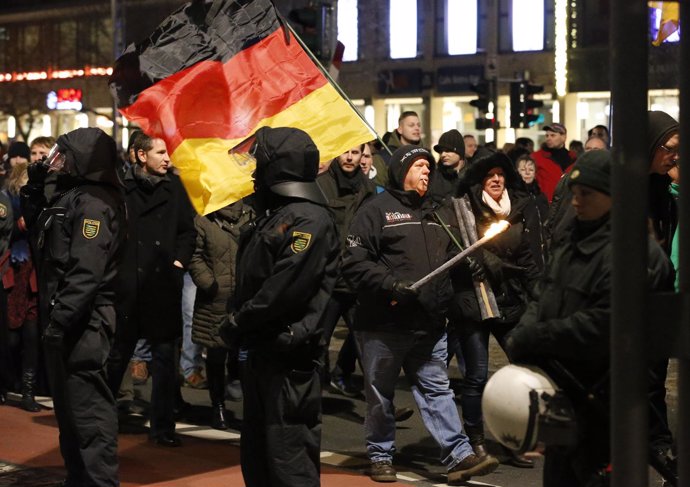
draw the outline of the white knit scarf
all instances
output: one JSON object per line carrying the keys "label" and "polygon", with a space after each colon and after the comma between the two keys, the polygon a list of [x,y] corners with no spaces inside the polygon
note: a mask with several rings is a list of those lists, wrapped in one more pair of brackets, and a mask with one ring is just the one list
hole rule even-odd
{"label": "white knit scarf", "polygon": [[501,196],[500,201],[496,202],[485,190],[482,194],[482,199],[494,212],[497,216],[502,217],[506,217],[510,214],[511,210],[511,203],[508,194],[507,190],[504,190]]}

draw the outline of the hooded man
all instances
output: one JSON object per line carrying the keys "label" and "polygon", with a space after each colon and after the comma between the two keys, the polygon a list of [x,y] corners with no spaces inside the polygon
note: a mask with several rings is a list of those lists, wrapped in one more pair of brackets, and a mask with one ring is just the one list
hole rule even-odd
{"label": "hooded man", "polygon": [[413,290],[410,285],[446,261],[450,248],[450,238],[438,222],[433,201],[426,196],[435,165],[434,158],[428,150],[412,145],[405,145],[396,150],[390,159],[388,190],[370,199],[356,214],[347,238],[348,245],[343,262],[342,274],[358,294],[358,305],[354,326],[364,375],[367,410],[365,421],[366,446],[371,466],[370,475],[373,480],[381,482],[396,481],[396,472],[391,462],[395,451],[395,421],[393,399],[396,380],[402,367],[411,384],[416,402],[427,428],[441,448],[442,462],[448,467],[448,484],[461,482],[473,476],[488,474],[498,466],[497,460],[490,456],[480,458],[475,455],[464,433],[449,384],[446,367],[447,343],[445,328],[445,313],[452,295],[449,277],[445,274],[417,290]]}
{"label": "hooded man", "polygon": [[319,165],[319,151],[307,133],[295,128],[263,128],[257,131],[250,153],[257,159],[254,177],[254,202],[258,217],[250,230],[241,237],[237,258],[235,309],[221,330],[226,343],[239,337],[241,346],[248,351],[242,383],[244,399],[241,445],[241,462],[246,487],[290,486],[313,487],[320,485],[321,388],[318,364],[321,353],[322,318],[335,283],[339,251],[338,235],[324,195],[315,181]]}
{"label": "hooded man", "polygon": [[[673,237],[678,223],[678,209],[675,199],[669,191],[669,186],[672,180],[668,173],[678,162],[680,143],[678,122],[665,112],[659,111],[648,111],[649,173],[648,214],[650,226],[653,230],[654,236],[666,254],[670,256]],[[665,385],[668,366],[668,359],[659,362],[651,367],[650,404],[650,442],[655,450],[655,454],[662,462],[666,462],[673,440],[668,422]]]}
{"label": "hooded man", "polygon": [[[114,399],[107,386],[105,368],[115,328],[115,297],[114,280],[125,236],[125,208],[117,176],[117,152],[114,140],[98,128],[81,128],[61,136],[45,160],[29,165],[29,183],[21,189],[23,213],[35,242],[39,289],[39,316],[44,334],[46,363],[53,394],[54,409],[60,432],[60,447],[67,471],[66,486],[118,486],[117,417]],[[43,186],[48,173],[57,174],[55,194],[49,204],[45,199]]]}

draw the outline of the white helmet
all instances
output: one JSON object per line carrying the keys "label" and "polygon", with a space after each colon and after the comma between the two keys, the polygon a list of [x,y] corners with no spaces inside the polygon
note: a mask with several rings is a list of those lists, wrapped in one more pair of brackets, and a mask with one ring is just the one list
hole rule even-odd
{"label": "white helmet", "polygon": [[491,434],[503,445],[510,449],[522,452],[533,450],[538,440],[550,445],[572,445],[576,439],[574,415],[570,402],[555,383],[539,368],[532,366],[511,364],[500,369],[489,380],[483,393],[482,404],[484,421]]}

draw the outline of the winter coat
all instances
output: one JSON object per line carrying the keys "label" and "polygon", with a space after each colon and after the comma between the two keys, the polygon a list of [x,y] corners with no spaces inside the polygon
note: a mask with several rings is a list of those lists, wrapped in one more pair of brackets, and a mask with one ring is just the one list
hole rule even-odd
{"label": "winter coat", "polygon": [[234,296],[235,288],[236,258],[239,242],[240,228],[252,219],[253,213],[250,207],[240,201],[205,216],[197,215],[195,219],[195,227],[197,231],[196,247],[189,265],[189,272],[197,288],[193,314],[192,337],[193,342],[208,347],[217,347],[217,340],[219,325],[230,309],[230,302]]}
{"label": "winter coat", "polygon": [[118,277],[118,332],[124,339],[131,340],[142,338],[160,342],[173,340],[180,336],[182,331],[181,298],[182,294],[184,270],[172,264],[177,259],[186,269],[194,250],[196,232],[194,228],[194,211],[178,176],[168,172],[153,188],[134,175],[135,167],[131,167],[124,177],[124,192],[128,214],[128,233],[124,256]]}
{"label": "winter coat", "polygon": [[[334,217],[340,243],[341,256],[347,246],[347,236],[355,213],[365,200],[376,193],[374,182],[366,178],[358,167],[352,179],[345,175],[335,160],[326,172],[318,176],[317,182],[328,200],[328,205]],[[351,293],[352,292],[342,278],[339,276],[334,291]]]}
{"label": "winter coat", "polygon": [[[461,187],[470,187],[467,192],[475,218],[478,236],[484,235],[489,226],[501,220],[482,199],[483,179],[490,169],[497,166],[502,167],[505,177],[505,184],[511,203],[511,213],[505,218],[511,225],[508,230],[486,243],[479,257],[483,261],[484,269],[495,296],[503,321],[507,323],[516,323],[521,315],[539,277],[539,271],[531,251],[530,242],[532,235],[538,236],[539,229],[531,229],[526,225],[525,211],[534,204],[524,188],[524,184],[515,170],[510,160],[504,154],[497,153],[479,159],[466,171]],[[481,317],[470,273],[462,273],[462,265],[453,274],[453,283],[456,293],[454,307],[454,312],[471,321],[480,321]]]}
{"label": "winter coat", "polygon": [[567,164],[560,164],[554,158],[553,153],[555,152],[544,147],[530,155],[534,159],[536,166],[536,178],[541,189],[547,198],[549,202],[551,202],[555,188],[563,174],[569,171],[570,166],[574,163],[577,157],[575,153],[566,149],[556,149],[561,152],[561,157],[565,156]]}
{"label": "winter coat", "polygon": [[[392,289],[396,281],[416,281],[444,263],[449,255],[451,241],[434,214],[437,207],[429,197],[419,197],[417,191],[403,191],[403,182],[413,158],[409,157],[406,164],[400,160],[400,154],[397,150],[391,159],[389,171],[389,186],[386,192],[379,194],[368,200],[356,214],[348,236],[348,246],[343,261],[342,274],[358,294],[358,304],[354,325],[355,329],[408,333],[412,331],[433,332],[445,327],[445,313],[452,296],[449,276],[445,273],[421,287],[417,298],[409,303],[392,303]],[[404,145],[398,151],[413,150],[428,151]]]}
{"label": "winter coat", "polygon": [[544,270],[547,251],[547,236],[545,227],[549,212],[549,205],[545,195],[540,189],[536,180],[530,184],[526,185],[527,193],[532,203],[525,206],[524,213],[526,230],[529,232],[528,238],[530,242],[530,248],[535,262],[540,272]]}

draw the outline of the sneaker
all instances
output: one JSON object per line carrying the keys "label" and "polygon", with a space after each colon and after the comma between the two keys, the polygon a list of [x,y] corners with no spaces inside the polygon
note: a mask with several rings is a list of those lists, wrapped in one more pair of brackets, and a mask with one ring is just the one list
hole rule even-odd
{"label": "sneaker", "polygon": [[413,413],[414,415],[414,410],[410,408],[404,407],[400,408],[395,408],[394,413],[396,423],[397,422],[402,422],[407,420],[412,417]]}
{"label": "sneaker", "polygon": [[184,382],[185,386],[189,387],[193,389],[208,389],[208,384],[206,378],[202,375],[200,371],[195,371],[185,377]]}
{"label": "sneaker", "polygon": [[355,388],[347,381],[341,376],[332,376],[330,383],[330,388],[331,392],[343,395],[352,398],[360,396],[360,391]]}
{"label": "sneaker", "polygon": [[243,394],[240,380],[232,380],[226,385],[225,390],[225,397],[229,400],[236,402],[242,401],[243,397]]}
{"label": "sneaker", "polygon": [[130,361],[130,369],[132,380],[134,385],[142,385],[146,383],[148,379],[149,375],[147,364],[145,361],[140,361]]}
{"label": "sneaker", "polygon": [[372,462],[370,469],[370,476],[373,481],[380,482],[395,482],[397,479],[396,471],[392,465],[392,462],[389,460],[381,460],[383,461]]}
{"label": "sneaker", "polygon": [[461,482],[467,481],[473,476],[481,476],[486,475],[494,471],[499,466],[499,461],[494,457],[490,455],[481,458],[472,453],[449,470],[448,469],[447,480],[448,485],[457,485]]}

